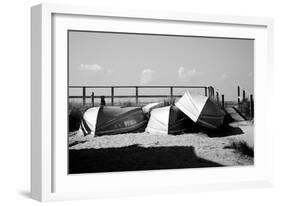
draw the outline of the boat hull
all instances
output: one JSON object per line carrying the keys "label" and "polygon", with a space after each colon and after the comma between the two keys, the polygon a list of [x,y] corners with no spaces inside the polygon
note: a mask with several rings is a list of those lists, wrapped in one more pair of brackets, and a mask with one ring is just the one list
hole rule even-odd
{"label": "boat hull", "polygon": [[144,131],[148,121],[145,116],[141,108],[135,107],[108,107],[104,106],[106,107],[101,107],[98,113],[96,125],[95,135],[97,136],[106,135],[110,135],[127,133],[131,133],[142,132]]}
{"label": "boat hull", "polygon": [[199,128],[197,124],[195,123],[186,115],[178,108],[175,106],[171,106],[170,108],[170,112],[168,130],[168,134],[172,134],[175,135],[179,134],[188,133],[194,132],[199,130]]}
{"label": "boat hull", "polygon": [[197,121],[198,124],[206,128],[211,129],[217,129],[222,126],[224,122],[225,112],[215,103],[209,98],[208,99],[206,102],[204,107],[203,108]]}

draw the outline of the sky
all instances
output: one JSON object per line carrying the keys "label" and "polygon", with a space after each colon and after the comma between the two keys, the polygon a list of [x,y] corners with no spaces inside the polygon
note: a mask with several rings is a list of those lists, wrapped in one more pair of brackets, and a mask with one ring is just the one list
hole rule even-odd
{"label": "sky", "polygon": [[[221,94],[225,94],[225,99],[230,101],[237,99],[237,86],[240,85],[241,89],[245,89],[247,94],[253,94],[254,40],[244,39],[235,39],[180,36],[153,35],[118,33],[91,32],[69,31],[69,86],[89,86],[106,85],[110,86],[121,85],[131,85],[135,86],[142,85],[195,86],[212,86]],[[122,91],[129,94],[133,93],[133,91]],[[141,91],[147,93],[153,92],[151,90]],[[76,91],[70,91],[71,96]],[[158,95],[158,90],[153,93]],[[184,91],[177,91],[180,93]]]}

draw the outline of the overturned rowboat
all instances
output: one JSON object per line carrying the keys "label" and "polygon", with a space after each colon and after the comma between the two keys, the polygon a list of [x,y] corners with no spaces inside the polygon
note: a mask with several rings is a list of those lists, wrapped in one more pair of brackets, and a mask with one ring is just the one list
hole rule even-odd
{"label": "overturned rowboat", "polygon": [[196,94],[192,94],[187,91],[186,92],[175,104],[180,110],[184,113],[194,122],[206,128],[211,129],[217,129],[221,126],[222,126],[224,122],[225,112],[210,98],[202,95]]}
{"label": "overturned rowboat", "polygon": [[143,132],[145,129],[148,121],[145,115],[140,107],[127,107],[107,106],[102,107],[94,107],[87,110],[83,115],[82,121],[80,126],[80,130],[85,135],[91,134],[95,136],[106,135],[110,135],[126,133],[130,133]]}
{"label": "overturned rowboat", "polygon": [[150,116],[149,121],[147,127],[145,131],[151,134],[158,134],[162,135],[169,134],[179,134],[191,132],[197,130],[197,126],[191,119],[175,106],[165,106],[167,107],[156,108],[152,110]]}

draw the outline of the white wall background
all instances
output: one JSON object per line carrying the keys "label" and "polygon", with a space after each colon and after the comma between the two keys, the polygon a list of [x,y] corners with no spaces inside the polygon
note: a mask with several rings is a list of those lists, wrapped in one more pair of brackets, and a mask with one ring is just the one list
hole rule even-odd
{"label": "white wall background", "polygon": [[[0,69],[1,73],[0,78],[1,99],[0,103],[1,113],[1,129],[0,136],[1,140],[0,151],[0,160],[1,164],[0,171],[0,197],[1,205],[35,205],[39,203],[32,200],[29,197],[30,149],[30,59],[30,6],[40,3],[40,1],[32,0],[10,0],[1,2],[0,23],[1,21],[0,44]],[[167,1],[161,0],[105,0],[101,1],[95,0],[59,0],[48,2],[63,3],[81,4],[85,5],[115,7],[144,9],[164,11],[174,11],[198,13],[272,17],[275,21],[275,29],[274,33],[275,39],[274,57],[275,61],[275,101],[276,108],[272,108],[272,130],[276,131],[275,148],[275,174],[276,178],[275,183],[276,187],[269,189],[259,189],[232,191],[217,191],[205,193],[180,194],[176,195],[164,195],[93,200],[78,202],[60,202],[54,204],[69,205],[83,204],[89,205],[188,205],[280,205],[281,201],[280,195],[281,191],[280,177],[281,171],[280,165],[281,137],[280,132],[278,131],[281,113],[278,109],[280,98],[281,71],[280,70],[281,66],[279,60],[281,52],[281,15],[279,1],[269,0],[262,0],[258,1],[250,0],[204,0],[171,0]]]}

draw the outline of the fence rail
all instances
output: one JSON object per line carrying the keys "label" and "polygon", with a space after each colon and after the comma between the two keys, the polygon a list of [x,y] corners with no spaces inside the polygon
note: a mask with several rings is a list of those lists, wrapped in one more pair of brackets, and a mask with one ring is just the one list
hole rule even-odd
{"label": "fence rail", "polygon": [[[169,97],[171,96],[165,95],[137,95],[139,96],[133,95],[115,95],[114,98],[137,98],[135,97],[142,98],[162,98]],[[99,96],[94,96],[94,98],[99,98],[103,96],[105,98],[110,98],[113,96],[109,95],[101,95]],[[68,96],[70,97],[68,98],[79,99],[83,98],[83,96]],[[92,95],[88,96],[84,96],[84,98],[92,98]],[[181,95],[174,95],[171,97],[181,97]]]}
{"label": "fence rail", "polygon": [[[70,95],[69,98],[72,99],[82,99],[84,105],[86,103],[86,99],[91,99],[93,106],[94,104],[94,100],[102,97],[111,99],[111,105],[114,105],[114,99],[117,98],[135,98],[136,104],[138,104],[139,100],[139,98],[167,98],[165,97],[175,98],[182,97],[179,95],[175,95],[174,93],[174,89],[202,89],[205,95],[205,96],[214,97],[215,93],[213,87],[209,86],[157,86],[69,86],[69,89],[81,89],[82,91],[82,96],[78,95]],[[167,95],[140,95],[139,92],[140,89],[150,89],[148,88],[155,89],[169,89]],[[87,95],[87,89],[110,89],[111,93],[111,95],[96,95],[93,91],[91,95]],[[122,88],[135,89],[135,95],[115,95],[115,89],[119,89],[117,88]]]}
{"label": "fence rail", "polygon": [[113,88],[111,87],[116,88],[137,88],[135,87],[142,88],[172,88],[170,87],[175,88],[190,88],[197,89],[195,88],[204,89],[209,87],[205,86],[166,86],[160,85],[162,86],[69,86],[69,88]]}

